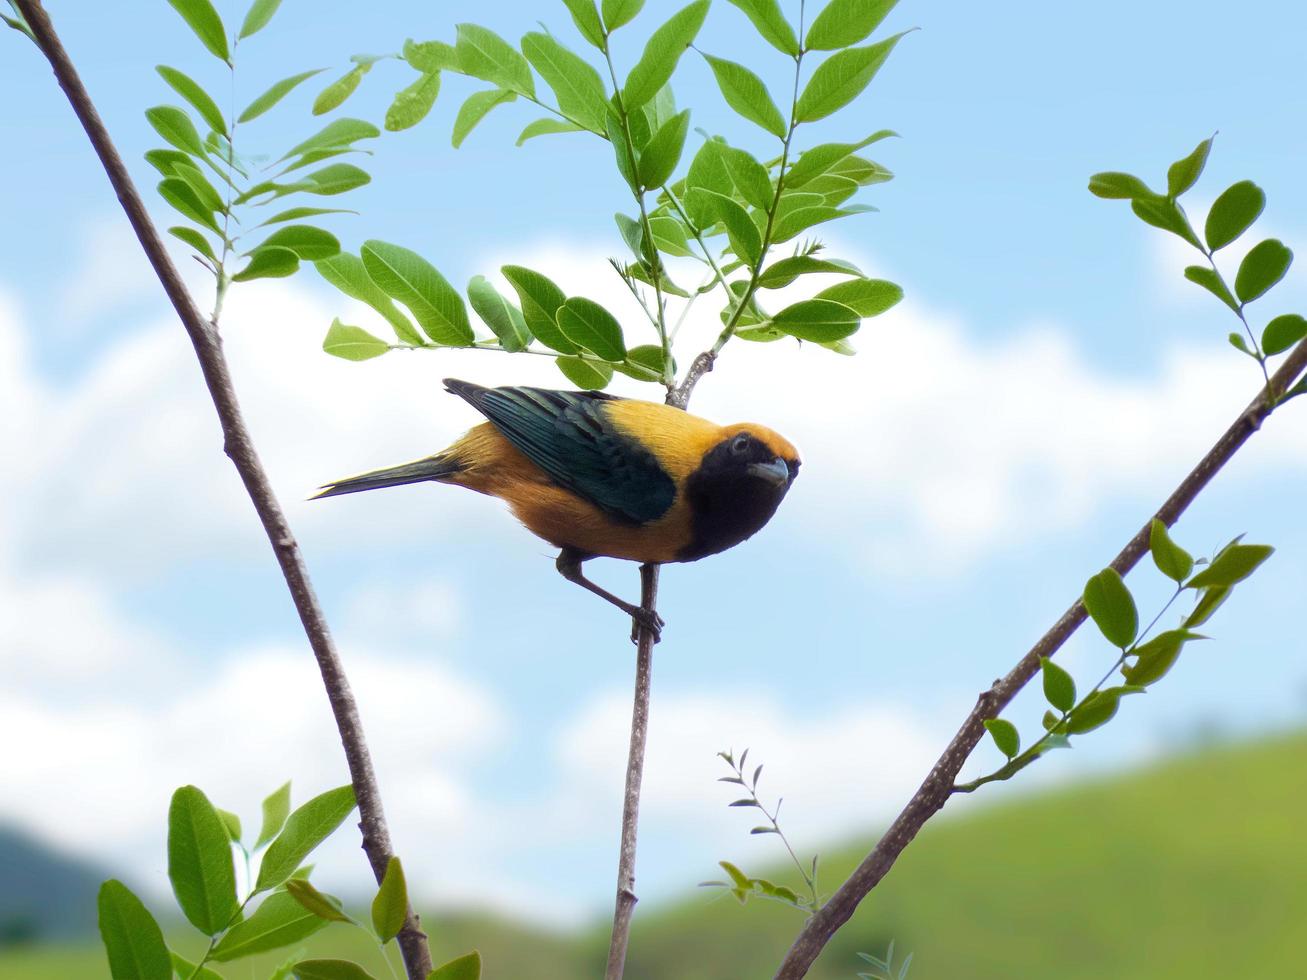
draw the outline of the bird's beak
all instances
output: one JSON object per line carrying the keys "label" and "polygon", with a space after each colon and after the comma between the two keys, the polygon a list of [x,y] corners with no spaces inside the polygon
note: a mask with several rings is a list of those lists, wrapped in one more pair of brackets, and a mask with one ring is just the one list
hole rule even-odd
{"label": "bird's beak", "polygon": [[789,469],[784,460],[777,458],[769,462],[763,463],[753,463],[748,466],[748,472],[752,475],[760,478],[773,485],[778,486],[786,484],[789,479]]}

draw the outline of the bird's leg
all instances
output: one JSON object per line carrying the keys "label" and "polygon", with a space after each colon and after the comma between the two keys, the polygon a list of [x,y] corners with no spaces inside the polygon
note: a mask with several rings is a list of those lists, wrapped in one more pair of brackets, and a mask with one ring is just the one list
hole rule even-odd
{"label": "bird's leg", "polygon": [[656,643],[660,638],[661,628],[666,624],[656,612],[625,601],[602,587],[585,576],[582,570],[582,563],[585,559],[581,553],[569,548],[564,548],[560,553],[556,562],[557,569],[564,578],[573,583],[579,585],[617,607],[630,616],[635,623],[651,632]]}

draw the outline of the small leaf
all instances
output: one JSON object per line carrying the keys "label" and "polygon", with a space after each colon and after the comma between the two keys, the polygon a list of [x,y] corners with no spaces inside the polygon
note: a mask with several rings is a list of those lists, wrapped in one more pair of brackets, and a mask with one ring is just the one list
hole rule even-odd
{"label": "small leaf", "polygon": [[259,249],[273,246],[287,248],[296,254],[302,261],[317,261],[329,258],[340,252],[340,243],[336,237],[323,229],[307,225],[288,225],[275,231],[255,249]]}
{"label": "small leaf", "polygon": [[643,8],[644,0],[602,0],[601,9],[604,24],[610,33],[625,25],[634,19]]}
{"label": "small leaf", "polygon": [[435,40],[419,42],[407,38],[402,49],[402,56],[409,66],[422,74],[434,74],[445,70],[458,71],[459,65],[456,51],[454,47],[444,42]]}
{"label": "small leaf", "polygon": [[1290,348],[1307,337],[1307,320],[1297,314],[1284,314],[1271,320],[1264,329],[1262,336],[1262,350],[1268,356],[1278,354]]}
{"label": "small leaf", "polygon": [[226,135],[227,127],[221,111],[213,100],[198,83],[177,69],[164,65],[157,65],[156,70],[166,83],[191,104],[210,128],[221,134]]}
{"label": "small leaf", "polygon": [[728,239],[735,255],[751,266],[759,261],[762,250],[761,234],[742,206],[726,195],[696,187],[687,192],[687,207],[712,221],[720,221],[725,226]]}
{"label": "small leaf", "polygon": [[204,155],[204,148],[194,124],[184,110],[178,107],[165,105],[148,109],[145,114],[147,120],[160,136],[171,145],[193,156],[200,157]]}
{"label": "small leaf", "polygon": [[321,73],[324,69],[318,69],[300,73],[284,79],[274,84],[261,95],[251,102],[240,114],[237,121],[241,123],[251,121],[266,112],[274,106],[291,91],[309,78]]}
{"label": "small leaf", "polygon": [[655,132],[640,155],[638,163],[638,178],[641,186],[647,188],[659,187],[670,179],[680,161],[689,127],[690,112],[686,110],[676,115]]}
{"label": "small leaf", "polygon": [[1076,688],[1073,677],[1064,669],[1046,657],[1041,657],[1041,668],[1044,693],[1047,701],[1061,712],[1068,712],[1074,707],[1076,700]]}
{"label": "small leaf", "polygon": [[452,146],[457,149],[479,122],[492,110],[497,106],[516,99],[516,93],[505,89],[494,89],[474,93],[468,97],[458,111],[452,131]]}
{"label": "small leaf", "polygon": [[[406,315],[399,310],[390,298],[373,282],[360,258],[349,253],[342,252],[329,259],[316,262],[315,267],[325,280],[350,297],[365,303],[380,314],[389,322],[397,337],[402,343],[414,346],[423,346],[425,342]],[[265,826],[267,813],[265,800]]]}
{"label": "small leaf", "polygon": [[282,0],[253,0],[239,33],[238,39],[243,39],[256,33],[268,24],[279,8]]}
{"label": "small leaf", "polygon": [[375,240],[364,242],[361,253],[364,266],[371,278],[383,292],[405,305],[429,337],[437,343],[452,346],[467,346],[473,342],[474,336],[462,297],[434,267],[415,252],[395,245]]}
{"label": "small leaf", "polygon": [[377,894],[374,899],[371,908],[371,919],[377,935],[383,943],[395,937],[404,926],[408,913],[408,899],[406,882],[401,863],[397,856],[391,856]]}
{"label": "small leaf", "polygon": [[751,887],[751,881],[738,867],[731,863],[726,861],[719,861],[719,865],[728,875],[734,884],[738,887],[747,889]]}
{"label": "small leaf", "polygon": [[1128,647],[1135,639],[1138,629],[1138,616],[1134,600],[1119,574],[1114,569],[1108,568],[1088,579],[1081,599],[1090,616],[1110,643],[1119,648]]}
{"label": "small leaf", "polygon": [[557,324],[568,340],[610,362],[621,362],[626,354],[621,325],[612,314],[599,304],[584,297],[571,297],[563,303],[557,314]]}
{"label": "small leaf", "polygon": [[1184,271],[1185,278],[1201,286],[1215,296],[1228,307],[1237,312],[1239,308],[1239,304],[1231,294],[1222,277],[1213,269],[1208,266],[1187,266]]}
{"label": "small leaf", "polygon": [[440,75],[436,73],[423,75],[396,95],[386,113],[384,126],[387,131],[403,131],[416,125],[426,117],[434,105],[440,89]]}
{"label": "small leaf", "polygon": [[766,168],[746,151],[728,146],[721,146],[721,157],[735,187],[748,204],[764,212],[771,208],[774,198],[774,189]]}
{"label": "small leaf", "polygon": [[301,906],[318,917],[327,921],[342,922],[351,922],[350,918],[343,912],[341,902],[333,896],[322,893],[306,879],[292,878],[286,882],[285,889]]}
{"label": "small leaf", "polygon": [[728,0],[749,18],[760,35],[770,44],[781,52],[791,56],[797,55],[800,49],[793,29],[783,15],[777,0]]}
{"label": "small leaf", "polygon": [[565,121],[550,117],[543,117],[528,124],[518,136],[515,145],[520,147],[527,141],[538,136],[576,132],[585,132],[584,128]]}
{"label": "small leaf", "polygon": [[1183,627],[1187,629],[1204,624],[1226,599],[1232,590],[1232,586],[1214,586],[1202,590],[1202,594],[1194,609],[1183,622]]}
{"label": "small leaf", "polygon": [[555,363],[566,378],[580,389],[587,390],[602,390],[612,381],[615,365],[571,355],[556,357]]}
{"label": "small leaf", "polygon": [[1249,577],[1274,551],[1273,547],[1265,545],[1232,544],[1218,553],[1209,565],[1184,584],[1186,588],[1201,589],[1217,586],[1231,586]]}
{"label": "small leaf", "polygon": [[1200,636],[1185,629],[1165,631],[1136,649],[1138,656],[1135,665],[1123,668],[1123,675],[1129,684],[1142,687],[1154,683],[1167,673],[1178,658],[1184,643]]}
{"label": "small leaf", "polygon": [[370,182],[371,178],[366,172],[350,164],[338,163],[320,169],[306,176],[295,188],[310,193],[328,196],[347,192]]}
{"label": "small leaf", "polygon": [[470,303],[480,318],[491,328],[505,351],[518,352],[526,349],[532,339],[521,311],[508,302],[484,276],[474,276],[468,284],[467,291]]}
{"label": "small leaf", "polygon": [[201,967],[187,960],[174,951],[169,952],[173,968],[177,975],[184,980],[224,980],[220,975],[206,967]]}
{"label": "small leaf", "polygon": [[709,0],[696,0],[674,15],[651,35],[639,60],[629,74],[622,92],[623,105],[629,114],[652,99],[671,77],[684,51],[694,40],[705,19],[710,4]]}
{"label": "small leaf", "polygon": [[530,66],[523,55],[492,31],[472,23],[462,23],[457,26],[457,38],[455,49],[461,70],[469,75],[492,83],[503,89],[533,97],[535,92]]}
{"label": "small leaf", "polygon": [[290,814],[282,831],[265,852],[259,868],[256,890],[263,891],[275,887],[288,879],[304,858],[334,831],[356,807],[352,786],[343,786],[321,794],[307,802]]}
{"label": "small leaf", "polygon": [[290,811],[290,799],[291,783],[288,781],[262,801],[262,822],[260,832],[255,844],[256,850],[275,838],[282,828]]}
{"label": "small leaf", "polygon": [[1156,196],[1139,177],[1120,172],[1100,172],[1090,178],[1088,189],[1093,195],[1106,199],[1149,199]]}
{"label": "small leaf", "polygon": [[242,828],[241,821],[238,815],[220,808],[215,808],[217,813],[228,833],[230,842],[239,843],[242,835]]}
{"label": "small leaf", "polygon": [[1006,757],[1013,758],[1018,755],[1020,748],[1020,738],[1016,727],[1010,722],[1004,719],[985,719],[984,726],[991,736],[995,744]]}
{"label": "small leaf", "polygon": [[224,962],[298,943],[328,925],[328,922],[306,909],[288,892],[278,891],[267,897],[249,917],[237,923],[221,937],[211,953],[211,960]]}
{"label": "small leaf", "polygon": [[307,217],[312,217],[330,214],[357,214],[358,212],[347,209],[310,207],[303,206],[289,209],[278,213],[273,216],[262,221],[257,227],[262,227],[273,224],[296,220]]}
{"label": "small leaf", "polygon": [[1214,251],[1226,246],[1235,240],[1254,223],[1263,211],[1265,204],[1265,195],[1261,188],[1251,181],[1245,180],[1231,185],[1217,198],[1207,216],[1204,232],[1208,247]]}
{"label": "small leaf", "polygon": [[762,274],[759,280],[759,288],[777,289],[789,285],[802,275],[816,273],[830,273],[861,277],[860,271],[850,263],[833,260],[824,260],[804,255],[785,257],[771,264]]}
{"label": "small leaf", "polygon": [[355,962],[337,959],[314,959],[300,961],[294,966],[293,975],[298,980],[374,980],[373,976]]}
{"label": "small leaf", "polygon": [[251,256],[249,263],[232,277],[233,281],[242,282],[262,278],[282,278],[292,275],[299,269],[299,257],[290,249],[279,247],[257,249]]}
{"label": "small leaf", "polygon": [[533,335],[550,348],[563,354],[576,354],[579,348],[563,334],[557,323],[557,314],[566,298],[562,290],[549,278],[525,267],[508,265],[501,268],[502,273],[518,294],[521,309],[528,328]]}
{"label": "small leaf", "polygon": [[363,120],[344,117],[332,121],[313,135],[295,146],[279,159],[283,160],[321,150],[338,149],[351,146],[359,140],[377,138],[380,134],[380,130],[372,124]]}
{"label": "small leaf", "polygon": [[230,56],[225,28],[219,15],[209,0],[168,0],[169,4],[179,13],[201,42],[214,56],[230,64]]}
{"label": "small leaf", "polygon": [[427,980],[480,980],[482,965],[481,957],[478,951],[474,951],[450,961],[432,971],[428,976]]}
{"label": "small leaf", "polygon": [[704,54],[720,90],[729,106],[741,116],[781,139],[787,135],[788,127],[761,78],[745,66],[728,60]]}
{"label": "small leaf", "polygon": [[1186,157],[1172,164],[1168,170],[1168,196],[1174,198],[1189,190],[1196,182],[1205,166],[1211,148],[1212,138],[1203,141]]}
{"label": "small leaf", "polygon": [[805,340],[822,343],[843,339],[857,331],[861,319],[855,311],[844,304],[827,299],[812,299],[790,305],[775,315],[772,320],[775,327],[792,336]]}
{"label": "small leaf", "polygon": [[1277,239],[1267,239],[1254,246],[1244,257],[1236,274],[1235,291],[1240,301],[1245,304],[1257,299],[1272,287],[1285,275],[1292,261],[1292,251]]}
{"label": "small leaf", "polygon": [[1131,210],[1144,222],[1177,235],[1195,247],[1201,249],[1201,245],[1191,227],[1183,210],[1175,200],[1159,196],[1140,198],[1131,200]]}
{"label": "small leaf", "polygon": [[1251,350],[1241,334],[1237,332],[1231,332],[1227,335],[1227,339],[1231,346],[1248,356],[1256,358],[1256,354]]}
{"label": "small leaf", "polygon": [[897,284],[884,280],[863,279],[859,278],[836,284],[825,289],[816,294],[815,299],[825,299],[840,303],[852,309],[862,318],[874,317],[888,310],[903,299],[903,290]]}
{"label": "small leaf", "polygon": [[527,59],[555,93],[560,111],[593,132],[603,132],[608,104],[606,91],[600,75],[590,64],[547,34],[532,32],[522,38],[522,49]]}
{"label": "small leaf", "polygon": [[157,186],[158,193],[171,206],[181,214],[193,221],[219,233],[220,230],[211,210],[206,206],[192,187],[183,178],[171,177],[160,182]]}
{"label": "small leaf", "polygon": [[344,324],[337,318],[332,323],[323,341],[323,350],[330,355],[353,361],[363,361],[379,356],[389,351],[390,345],[362,328]]}
{"label": "small leaf", "polygon": [[853,101],[869,84],[904,34],[899,34],[863,48],[850,48],[837,52],[820,65],[807,83],[796,105],[796,119],[800,122],[810,122],[826,117]]}
{"label": "small leaf", "polygon": [[1154,518],[1151,523],[1149,541],[1150,551],[1156,567],[1167,577],[1178,583],[1182,582],[1191,574],[1194,562],[1192,556],[1173,541],[1166,526],[1161,520]]}
{"label": "small leaf", "polygon": [[[626,360],[623,364],[613,364],[616,370],[638,381],[647,382],[659,382],[663,379],[664,369],[664,353],[660,345],[651,344],[628,348]],[[737,777],[724,777],[721,781],[734,781],[744,785]]]}
{"label": "small leaf", "polygon": [[1117,712],[1121,693],[1119,689],[1111,688],[1091,693],[1066,721],[1066,731],[1071,734],[1079,734],[1091,731],[1107,723]]}
{"label": "small leaf", "polygon": [[603,27],[593,0],[562,0],[570,13],[579,33],[593,46],[602,50],[604,46]]}
{"label": "small leaf", "polygon": [[805,47],[814,50],[835,50],[855,44],[869,36],[896,5],[897,0],[831,0],[813,21],[804,39]]}
{"label": "small leaf", "polygon": [[139,899],[121,882],[110,878],[100,887],[97,900],[99,929],[106,951],[112,980],[171,980],[173,974],[171,961],[159,925]]}
{"label": "small leaf", "polygon": [[170,234],[189,245],[202,255],[208,258],[216,263],[217,259],[212,247],[206,238],[198,230],[185,226],[175,226],[167,229]]}

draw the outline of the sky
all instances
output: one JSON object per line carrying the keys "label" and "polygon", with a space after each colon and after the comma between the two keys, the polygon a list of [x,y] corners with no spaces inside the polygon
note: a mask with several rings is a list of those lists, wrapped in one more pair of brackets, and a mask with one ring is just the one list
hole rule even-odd
{"label": "sky", "polygon": [[[802,853],[876,826],[904,803],[982,689],[1008,669],[1142,523],[1256,392],[1257,367],[1225,345],[1231,314],[1180,276],[1186,250],[1084,189],[1091,172],[1123,168],[1159,186],[1168,163],[1220,132],[1189,209],[1197,218],[1228,183],[1251,177],[1269,196],[1256,235],[1307,246],[1306,141],[1297,67],[1307,10],[1284,2],[1214,3],[928,4],[904,0],[880,32],[923,28],[904,39],[863,100],[813,128],[812,141],[897,130],[874,154],[898,176],[860,198],[879,207],[831,234],[830,251],[903,285],[908,299],[861,329],[854,359],[809,346],[732,344],[696,393],[693,410],[717,421],[764,421],[801,447],[804,473],[772,524],[736,551],[664,572],[637,889],[646,900],[686,898],[724,857],[754,868],[782,857],[728,801],[718,749],[751,747],[767,797],[785,796],[785,827]],[[159,291],[59,90],[32,46],[10,31],[0,45],[0,495],[0,819],[111,868],[156,897],[166,893],[165,816],[170,792],[188,782],[255,823],[260,798],[290,777],[298,801],[346,780],[325,697],[266,542],[230,465],[186,338]],[[547,359],[454,351],[397,354],[355,365],[321,353],[330,320],[376,323],[310,272],[232,290],[222,334],[249,424],[304,551],[359,697],[394,835],[415,892],[435,902],[474,902],[560,925],[606,914],[612,894],[634,655],[619,615],[555,575],[551,552],[488,498],[425,485],[316,503],[304,498],[326,479],[435,452],[478,419],[439,379],[567,386]],[[511,144],[532,113],[503,107],[455,151],[448,134],[468,81],[451,77],[423,125],[379,140],[353,216],[328,222],[349,248],[376,237],[419,250],[456,284],[516,262],[611,306],[635,332],[638,321],[604,259],[622,251],[611,213],[631,207],[603,145],[576,135]],[[1207,554],[1238,533],[1279,549],[1154,692],[1126,703],[1116,722],[1008,783],[949,806],[959,812],[1058,780],[1141,764],[1211,732],[1250,733],[1300,723],[1307,697],[1300,615],[1307,563],[1301,484],[1307,472],[1307,404],[1294,402],[1267,424],[1176,527],[1179,542]],[[175,98],[151,69],[166,61],[217,87],[223,75],[163,0],[94,5],[50,1],[55,22],[158,221],[172,223],[141,153],[157,144],[142,110]],[[242,102],[292,72],[397,49],[405,37],[450,39],[463,11],[447,5],[287,1],[271,26],[242,48],[235,83]],[[688,57],[673,84],[696,125],[762,152],[766,145],[724,106],[703,64]],[[699,44],[758,67],[776,90],[786,69],[730,4],[717,0]],[[487,0],[477,21],[513,38],[543,22],[580,48],[563,7]],[[318,858],[323,885],[361,893],[367,872],[348,827]],[[249,136],[249,153],[313,131],[309,86]],[[377,121],[408,76],[383,62],[344,111]],[[1087,685],[1113,662],[1108,645],[1085,629],[1066,646],[1064,663]],[[1254,309],[1255,324],[1305,305],[1298,269]],[[587,570],[625,596],[638,593],[634,566],[596,561]],[[666,0],[650,0],[617,54],[629,64]],[[1144,565],[1129,579],[1146,611],[1165,601],[1162,578]],[[683,364],[712,333],[712,311],[686,321]],[[1028,736],[1044,707],[1030,690],[1009,713]],[[212,286],[188,260],[183,267],[203,307]],[[998,761],[986,744],[966,771],[979,775]],[[653,398],[657,390],[620,378],[615,392]],[[229,24],[244,7],[219,0]]]}

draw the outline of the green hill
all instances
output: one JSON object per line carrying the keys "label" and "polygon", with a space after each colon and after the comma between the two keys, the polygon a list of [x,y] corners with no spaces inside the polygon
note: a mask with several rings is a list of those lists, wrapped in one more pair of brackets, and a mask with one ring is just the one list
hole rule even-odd
{"label": "green hill", "polygon": [[[911,980],[1204,980],[1283,978],[1304,975],[1298,939],[1307,920],[1307,839],[1300,829],[1307,798],[1307,734],[1170,760],[1147,770],[1024,798],[999,785],[984,797],[969,799],[928,828],[832,945],[810,975],[816,980],[854,980],[858,950],[881,952],[890,939],[916,955]],[[770,903],[742,906],[708,891],[694,891],[677,906],[641,909],[627,972],[628,980],[750,980],[768,977],[800,924],[799,914]],[[590,977],[600,975],[607,933],[602,925],[581,937],[550,936],[485,916],[430,919],[428,924],[443,953],[479,946],[486,957],[488,980]],[[0,979],[9,980],[106,976],[98,951],[32,949],[0,954]],[[827,884],[844,877],[871,840],[821,856]],[[313,942],[314,951],[344,951],[345,934],[329,931]]]}

